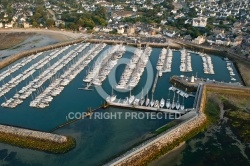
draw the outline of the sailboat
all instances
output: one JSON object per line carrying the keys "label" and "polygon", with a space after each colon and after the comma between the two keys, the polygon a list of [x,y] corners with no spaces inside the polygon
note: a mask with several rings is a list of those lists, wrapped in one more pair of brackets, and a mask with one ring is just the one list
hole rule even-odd
{"label": "sailboat", "polygon": [[179,97],[179,93],[178,95],[178,99],[176,103],[176,109],[179,110],[180,106]]}
{"label": "sailboat", "polygon": [[143,88],[142,90],[142,95],[140,100],[140,104],[142,107],[143,103],[144,105],[145,99],[143,95]]}
{"label": "sailboat", "polygon": [[184,95],[183,97],[183,101],[181,106],[180,107],[181,110],[184,110],[185,106],[184,108]]}
{"label": "sailboat", "polygon": [[110,99],[110,100],[112,103],[115,99],[116,101],[116,95],[113,94],[113,85],[112,87],[112,95]]}
{"label": "sailboat", "polygon": [[160,107],[163,108],[165,104],[165,100],[162,98],[160,101]]}
{"label": "sailboat", "polygon": [[173,110],[175,107],[175,100],[174,102],[175,96],[175,91],[174,94],[173,99],[171,107]]}
{"label": "sailboat", "polygon": [[167,109],[169,109],[171,104],[170,103],[170,89],[168,93],[168,98],[166,104]]}
{"label": "sailboat", "polygon": [[147,96],[145,105],[148,106],[150,102],[150,99],[148,97],[148,89],[147,91]]}
{"label": "sailboat", "polygon": [[130,95],[129,99],[128,104],[132,104],[135,98],[132,94],[131,96],[131,87],[130,90]]}
{"label": "sailboat", "polygon": [[150,106],[153,107],[154,105],[153,95],[152,94],[152,98],[150,102]]}

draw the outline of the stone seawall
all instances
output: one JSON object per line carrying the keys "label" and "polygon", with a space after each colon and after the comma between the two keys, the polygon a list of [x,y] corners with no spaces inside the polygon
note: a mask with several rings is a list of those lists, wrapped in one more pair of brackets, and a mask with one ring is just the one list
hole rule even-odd
{"label": "stone seawall", "polygon": [[85,40],[83,39],[76,39],[78,40],[74,40],[66,42],[59,43],[48,46],[38,48],[30,50],[15,54],[1,61],[0,62],[0,69],[1,69],[22,58],[25,57],[29,56],[36,53],[45,51],[69,45],[82,42],[83,41]]}

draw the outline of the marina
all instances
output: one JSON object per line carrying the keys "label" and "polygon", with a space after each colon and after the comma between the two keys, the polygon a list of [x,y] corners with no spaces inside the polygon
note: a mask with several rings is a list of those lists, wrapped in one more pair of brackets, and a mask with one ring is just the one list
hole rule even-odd
{"label": "marina", "polygon": [[[91,70],[95,64],[111,46],[107,46],[96,56],[88,63],[86,67],[82,70],[73,78],[69,78],[71,71],[74,73],[81,69],[74,70],[75,64],[89,51],[96,44],[84,43],[80,43],[75,45],[71,45],[56,57],[46,64],[40,69],[35,71],[32,75],[14,87],[0,98],[0,102],[4,103],[7,99],[19,97],[16,94],[22,95],[28,91],[36,89],[20,104],[13,108],[5,107],[1,107],[0,123],[44,131],[50,131],[58,126],[67,123],[66,117],[71,111],[75,113],[87,111],[89,107],[96,108],[109,96],[113,96],[111,94],[112,86],[116,87],[116,84],[110,85],[109,79],[105,79],[100,86],[94,86],[91,92],[78,90],[79,87],[85,87],[83,80]],[[81,155],[79,159],[75,158],[74,160],[79,162],[84,160],[86,165],[103,165],[108,160],[114,157],[115,154],[122,153],[135,144],[145,140],[152,131],[171,121],[170,119],[156,120],[147,120],[149,119],[138,120],[124,119],[118,120],[100,120],[86,119],[75,122],[59,129],[53,132],[62,135],[71,135],[77,132],[76,142],[76,150],[71,151],[61,157],[57,155],[51,155],[50,159],[46,158],[47,154],[31,150],[29,152],[19,148],[11,147],[17,154],[17,158],[26,163],[32,164],[36,164],[32,158],[36,157],[40,160],[46,159],[51,164],[57,164],[59,159],[64,161],[63,165],[76,164],[71,161],[63,160],[65,158]],[[160,112],[159,110],[171,111],[185,113],[185,110],[193,109],[195,98],[191,96],[187,98],[177,94],[178,90],[174,92],[168,89],[173,85],[169,81],[172,75],[184,75],[183,79],[190,78],[197,73],[200,78],[212,80],[221,81],[229,83],[232,80],[228,71],[226,61],[215,55],[210,55],[213,63],[215,74],[204,74],[203,62],[201,56],[192,55],[192,66],[193,72],[179,72],[181,53],[177,50],[172,52],[172,59],[171,72],[164,73],[161,77],[157,76],[157,82],[152,91],[154,85],[146,86],[148,72],[145,70],[140,77],[137,85],[133,88],[128,86],[127,89],[131,89],[131,96],[134,96],[134,100],[130,100],[131,104],[126,107],[114,106],[111,105],[105,109],[100,108],[98,111],[113,113],[122,112],[140,111],[140,113],[144,114],[151,110],[151,112]],[[41,94],[45,94],[45,90],[49,87],[55,90],[52,84],[64,89],[56,96],[55,92],[53,97],[51,91],[47,94],[54,98],[47,104],[50,104],[42,109],[37,107],[30,107],[31,102]],[[52,75],[42,73],[52,66],[66,56],[71,50],[75,50],[79,45],[82,49],[85,44],[90,44],[81,52],[75,51],[79,54],[67,63],[58,71]],[[153,48],[147,64],[151,63],[153,67],[153,82],[156,77],[157,72],[156,67],[162,49],[158,48]],[[116,96],[111,99],[116,103],[123,104],[124,100],[130,96],[130,92],[122,92],[118,91],[114,88],[112,94]],[[119,81],[126,68],[126,64],[120,66],[115,70],[111,69],[108,75],[115,75],[117,81]],[[56,50],[48,51],[46,51],[32,61],[22,67],[23,71],[27,69],[34,63],[38,62],[45,56]],[[126,46],[126,51],[122,57],[131,60],[137,48]],[[13,78],[22,73],[22,70],[18,70],[5,77],[0,83],[0,87],[11,80],[11,75]],[[27,86],[35,79],[40,78],[36,81],[36,85],[45,76],[50,76],[43,84],[36,88]],[[94,88],[101,87],[108,94],[105,98]],[[64,82],[65,86],[61,85],[62,82],[56,82],[63,74],[69,81]],[[234,67],[234,64],[232,64],[237,82],[241,81]],[[3,144],[2,147],[10,150],[10,146]],[[0,71],[1,73],[16,64],[14,64]],[[95,147],[89,147],[88,144],[99,144]],[[96,156],[96,152],[101,148],[101,153]],[[173,100],[175,104],[174,110],[172,108]],[[22,154],[29,156],[23,159]],[[19,163],[14,163],[16,160],[11,164],[23,165]],[[134,65],[139,65],[137,61]],[[182,111],[181,106],[185,106]],[[22,90],[23,94],[18,92]],[[65,49],[63,46],[60,50]],[[187,93],[183,88],[183,92]],[[127,145],[122,147],[119,145]],[[120,134],[113,134],[118,132]],[[71,55],[75,52],[71,52]],[[104,146],[103,142],[106,142]]]}
{"label": "marina", "polygon": [[90,50],[82,57],[81,57],[71,66],[70,66],[68,70],[63,73],[60,77],[56,79],[41,93],[32,101],[30,102],[30,106],[32,107],[43,108],[49,106],[49,104],[53,99],[53,97],[57,96],[63,91],[64,87],[70,83],[88,64],[106,45],[107,44],[99,44],[101,45],[96,45]]}
{"label": "marina", "polygon": [[146,65],[149,59],[150,54],[151,56],[152,48],[150,47],[146,47],[144,51],[137,49],[136,50],[134,54],[133,59],[131,59],[129,64],[127,64],[126,68],[123,73],[117,86],[115,87],[118,89],[127,89],[131,88],[133,89],[138,83]]}
{"label": "marina", "polygon": [[92,70],[88,73],[85,79],[83,79],[83,81],[88,83],[86,89],[88,89],[91,85],[92,83],[97,86],[101,86],[103,81],[105,80],[107,76],[113,68],[117,63],[117,61],[121,58],[124,53],[126,49],[124,46],[120,45],[115,45],[108,49],[106,53],[99,59],[95,63]]}

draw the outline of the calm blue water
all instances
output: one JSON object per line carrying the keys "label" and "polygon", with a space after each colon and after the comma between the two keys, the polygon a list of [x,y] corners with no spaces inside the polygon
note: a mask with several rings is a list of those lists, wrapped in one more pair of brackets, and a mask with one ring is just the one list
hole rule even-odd
{"label": "calm blue water", "polygon": [[[111,119],[107,120],[89,119],[80,120],[55,132],[60,134],[73,136],[77,142],[77,147],[66,154],[60,155],[54,155],[36,151],[14,147],[9,145],[0,144],[0,165],[4,164],[21,165],[77,165],[99,165],[135,144],[149,137],[151,132],[170,121],[171,120],[153,120],[148,119],[138,120],[126,119],[123,116],[120,120]],[[89,107],[94,108],[98,107],[103,101],[104,96],[112,93],[112,88],[116,86],[112,78],[118,82],[126,64],[117,65],[111,72],[109,76],[103,83],[102,88],[95,89],[91,91],[78,90],[79,87],[83,87],[83,82],[82,80],[85,76],[87,71],[98,57],[96,57],[63,91],[59,96],[55,97],[48,108],[42,109],[30,108],[29,104],[32,99],[31,96],[21,105],[14,109],[9,109],[0,107],[0,123],[12,125],[44,131],[49,131],[67,121],[65,117],[71,112],[86,112]],[[226,62],[220,57],[211,54],[214,65],[215,75],[207,75],[203,74],[202,58],[197,55],[192,55],[192,61],[193,73],[185,73],[186,76],[198,75],[198,77],[207,78],[228,82],[230,81],[230,76],[226,66]],[[132,94],[136,95],[140,98],[142,89],[145,96],[148,91],[151,98],[151,86],[155,77],[156,71],[155,66],[158,60],[161,49],[154,48],[150,57],[150,62],[147,66],[148,71],[145,70],[137,87],[132,90]],[[158,81],[154,96],[155,99],[167,98],[170,85],[169,80],[172,75],[179,75],[184,74],[179,71],[180,61],[180,52],[175,51],[173,57],[172,72],[164,74]],[[9,99],[28,82],[32,77],[21,83],[4,96]],[[127,50],[123,58],[119,60],[118,64],[124,62],[124,59],[129,59],[133,54],[134,47],[127,47]],[[11,75],[14,77],[51,51],[49,50],[26,66]],[[117,108],[109,108],[104,110],[100,109],[99,112],[109,112],[113,113],[118,112],[131,111]],[[115,90],[114,91],[118,98],[124,98],[129,95],[129,91],[123,93]],[[192,107],[193,101],[191,97],[185,100],[185,107]],[[0,82],[0,86],[10,80],[12,76],[8,76],[5,80]],[[4,102],[6,98],[0,97],[0,103]],[[62,55],[52,61],[51,64],[55,63]],[[38,70],[33,76],[34,77],[40,74]],[[240,82],[238,74],[234,77]],[[72,46],[66,53],[71,49],[73,49],[77,46]],[[43,87],[45,88],[49,82],[46,82]],[[85,51],[89,49],[90,46],[85,49]],[[171,98],[174,96],[171,92]],[[152,64],[153,70],[150,69]],[[105,92],[100,92],[101,89]],[[83,52],[81,56],[86,52]]]}

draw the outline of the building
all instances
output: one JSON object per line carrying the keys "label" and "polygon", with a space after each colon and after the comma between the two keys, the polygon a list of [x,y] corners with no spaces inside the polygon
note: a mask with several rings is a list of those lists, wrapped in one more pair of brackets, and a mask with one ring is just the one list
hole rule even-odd
{"label": "building", "polygon": [[203,17],[199,17],[197,18],[193,18],[192,26],[195,27],[206,27],[207,23],[207,18]]}
{"label": "building", "polygon": [[5,24],[5,28],[13,28],[14,21],[13,23],[13,21],[9,23],[7,23]]}
{"label": "building", "polygon": [[0,24],[0,28],[3,28],[3,25],[1,21]]}
{"label": "building", "polygon": [[165,35],[169,37],[174,37],[176,33],[175,31],[167,30],[163,30],[163,35]]}
{"label": "building", "polygon": [[30,24],[26,22],[23,23],[23,28],[30,28]]}
{"label": "building", "polygon": [[134,26],[129,26],[127,29],[127,35],[130,36],[134,35],[135,33],[135,26],[133,25]]}
{"label": "building", "polygon": [[119,34],[123,34],[124,32],[124,28],[123,27],[119,27],[118,29],[117,27],[117,33]]}
{"label": "building", "polygon": [[204,36],[199,36],[192,41],[192,42],[196,44],[201,44],[205,43],[206,39],[206,37]]}
{"label": "building", "polygon": [[55,26],[58,27],[60,26],[58,25],[62,25],[65,26],[65,22],[61,20],[56,20],[55,22]]}

